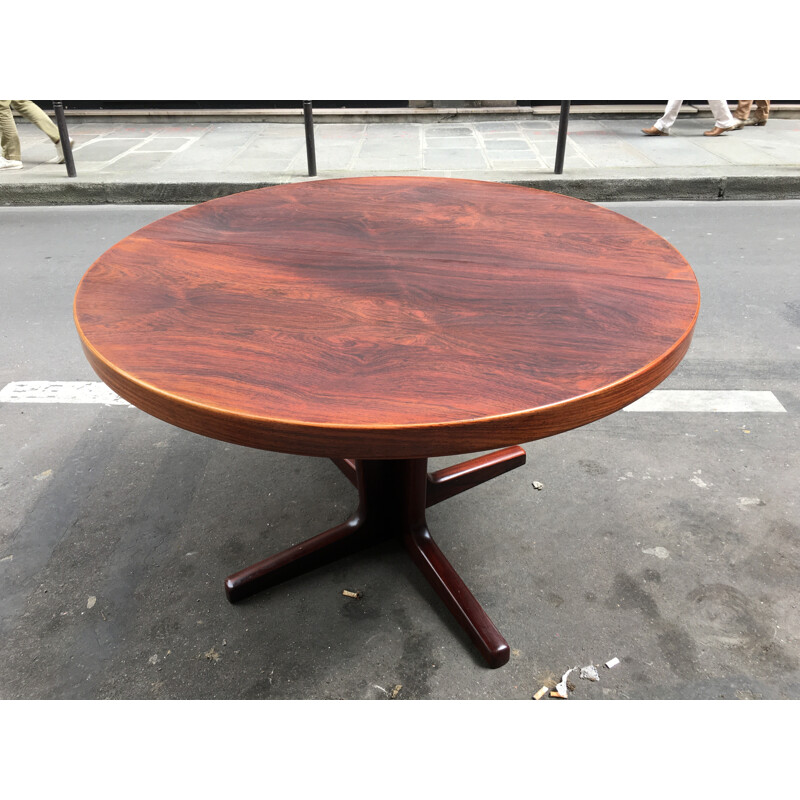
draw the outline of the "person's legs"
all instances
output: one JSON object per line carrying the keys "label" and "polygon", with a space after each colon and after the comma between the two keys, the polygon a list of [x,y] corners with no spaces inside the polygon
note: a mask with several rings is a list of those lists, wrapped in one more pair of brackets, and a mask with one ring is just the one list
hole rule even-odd
{"label": "person's legs", "polygon": [[734,128],[737,124],[737,120],[733,118],[726,100],[708,100],[709,105],[715,121],[715,128],[727,129]]}
{"label": "person's legs", "polygon": [[647,135],[665,135],[669,133],[669,130],[674,123],[677,117],[683,102],[682,100],[669,100],[662,117],[657,120],[651,128],[641,129]]}
{"label": "person's legs", "polygon": [[708,102],[715,121],[713,129],[704,132],[704,136],[718,136],[723,134],[728,131],[740,129],[745,125],[743,121],[733,117],[728,106],[727,101],[723,100],[709,100]]}
{"label": "person's legs", "polygon": [[12,101],[8,100],[0,100],[0,149],[2,149],[2,156],[6,159],[12,161],[17,161],[21,160],[21,149],[19,137],[10,107]]}
{"label": "person's legs", "polygon": [[673,125],[677,117],[683,102],[683,100],[669,100],[665,108],[664,113],[660,119],[655,122],[654,126],[663,132],[667,132]]}
{"label": "person's legs", "polygon": [[756,110],[754,116],[756,120],[765,122],[768,118],[770,110],[770,100],[755,100]]}
{"label": "person's legs", "polygon": [[753,101],[751,100],[739,100],[736,109],[733,113],[733,116],[740,121],[744,121],[748,119]]}
{"label": "person's legs", "polygon": [[40,107],[31,101],[25,100],[15,100],[11,102],[11,108],[20,114],[38,127],[50,138],[53,143],[59,143],[60,137],[57,126],[51,120]]}

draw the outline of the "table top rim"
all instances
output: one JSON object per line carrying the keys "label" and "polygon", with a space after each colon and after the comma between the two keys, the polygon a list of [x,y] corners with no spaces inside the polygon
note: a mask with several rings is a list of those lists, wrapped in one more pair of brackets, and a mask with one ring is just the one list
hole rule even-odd
{"label": "table top rim", "polygon": [[[554,409],[602,395],[648,371],[661,359],[655,359],[639,369],[612,383],[594,390],[550,403],[507,413],[466,418],[454,421],[389,424],[343,424],[331,422],[312,422],[275,416],[254,414],[243,411],[239,412],[211,403],[204,403],[161,388],[115,366],[96,349],[84,335],[76,317],[75,322],[84,349],[92,352],[94,360],[105,364],[129,384],[138,386],[146,391],[179,404],[189,405],[220,414],[228,414],[257,423],[284,425],[310,429],[328,429],[340,431],[345,430],[354,432],[387,431],[409,431],[468,426],[472,424],[518,418],[527,418]],[[699,311],[699,305],[691,325],[675,344],[664,355],[668,355],[681,348],[693,334]]]}

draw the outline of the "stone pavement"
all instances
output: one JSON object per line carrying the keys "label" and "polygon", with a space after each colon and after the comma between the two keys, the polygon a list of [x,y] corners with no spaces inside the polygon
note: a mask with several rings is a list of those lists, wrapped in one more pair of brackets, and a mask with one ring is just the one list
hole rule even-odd
{"label": "stone pavement", "polygon": [[[571,113],[563,175],[553,174],[559,116],[530,112],[502,115],[438,114],[433,121],[418,114],[384,116],[385,122],[362,112],[351,117],[314,114],[317,179],[392,174],[436,176],[499,181],[526,185],[597,201],[667,199],[786,199],[800,196],[800,107],[774,113],[765,127],[749,127],[714,138],[701,135],[713,125],[707,107],[693,106],[682,112],[669,137],[646,137],[640,132],[659,116],[656,106],[639,115]],[[117,116],[72,116],[67,113],[77,175],[70,179],[63,164],[56,164],[53,144],[34,126],[19,120],[24,169],[0,172],[0,205],[37,205],[103,203],[192,203],[256,187],[309,179],[302,115],[287,121],[239,121],[243,117],[139,116],[126,120]]]}

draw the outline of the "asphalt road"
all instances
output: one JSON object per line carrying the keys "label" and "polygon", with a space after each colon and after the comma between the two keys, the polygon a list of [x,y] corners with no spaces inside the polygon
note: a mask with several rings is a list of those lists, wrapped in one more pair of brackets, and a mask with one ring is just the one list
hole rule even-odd
{"label": "asphalt road", "polygon": [[[238,448],[177,430],[130,407],[95,404],[0,403],[0,698],[389,698],[444,698],[525,699],[572,667],[600,664],[600,682],[572,678],[574,699],[675,698],[800,698],[800,517],[797,506],[800,399],[800,201],[605,203],[661,234],[682,252],[697,273],[704,302],[690,353],[662,389],[770,392],[784,411],[620,412],[595,424],[528,446],[528,465],[429,510],[432,534],[513,647],[510,663],[489,671],[403,552],[386,544],[274,589],[235,607],[225,601],[222,583],[228,573],[342,521],[352,510],[355,492],[329,461]],[[178,206],[0,208],[0,305],[0,388],[18,381],[97,381],[82,354],[70,315],[74,289],[92,260],[124,236]],[[345,598],[343,588],[364,593],[360,601]],[[621,662],[611,670],[601,665],[615,656]],[[437,459],[433,468],[458,460]]]}

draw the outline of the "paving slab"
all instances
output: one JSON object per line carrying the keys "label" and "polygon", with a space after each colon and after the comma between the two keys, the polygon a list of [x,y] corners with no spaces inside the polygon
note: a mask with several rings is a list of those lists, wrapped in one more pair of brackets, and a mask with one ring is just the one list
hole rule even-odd
{"label": "paving slab", "polygon": [[[445,115],[429,121],[371,121],[369,116],[349,122],[326,122],[315,116],[316,180],[354,175],[418,174],[520,183],[546,188],[590,200],[674,198],[710,199],[800,196],[800,120],[790,116],[771,118],[767,126],[747,128],[712,139],[702,136],[710,121],[707,111],[693,109],[680,116],[669,137],[645,137],[640,131],[654,120],[597,114],[570,119],[563,174],[554,175],[558,120],[516,113],[513,119],[486,119],[484,114],[454,121]],[[53,144],[34,126],[20,121],[24,169],[0,172],[0,205],[117,202],[196,202],[249,188],[309,179],[304,127],[300,122],[240,121],[234,116],[227,121],[192,121],[191,117],[158,121],[69,121],[77,176],[69,179],[64,165],[55,164]]]}

